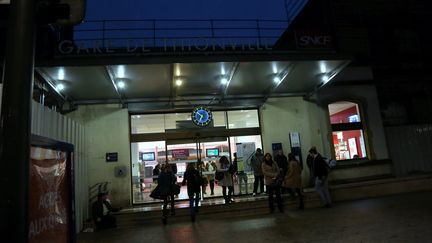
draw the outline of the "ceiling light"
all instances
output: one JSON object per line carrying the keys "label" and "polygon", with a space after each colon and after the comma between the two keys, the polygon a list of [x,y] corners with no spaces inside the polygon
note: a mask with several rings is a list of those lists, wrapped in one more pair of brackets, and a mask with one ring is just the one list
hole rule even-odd
{"label": "ceiling light", "polygon": [[277,75],[275,78],[274,76],[273,82],[275,83],[279,83],[281,80]]}
{"label": "ceiling light", "polygon": [[175,82],[177,86],[181,86],[183,82],[181,79],[177,79]]}
{"label": "ceiling light", "polygon": [[118,81],[117,83],[117,87],[121,89],[125,88],[125,82],[123,81]]}
{"label": "ceiling light", "polygon": [[64,90],[65,86],[63,84],[59,83],[60,84],[57,84],[56,88],[59,92],[60,91]]}
{"label": "ceiling light", "polygon": [[278,72],[277,66],[275,62],[272,63],[272,68],[273,74],[279,73]]}
{"label": "ceiling light", "polygon": [[329,76],[328,75],[324,75],[322,78],[322,81],[325,83],[329,81]]}
{"label": "ceiling light", "polygon": [[125,78],[125,69],[124,65],[119,65],[117,71],[117,77],[120,78]]}
{"label": "ceiling light", "polygon": [[323,61],[321,61],[320,64],[319,63],[321,73],[326,73],[327,72],[327,68],[325,62]]}
{"label": "ceiling light", "polygon": [[228,83],[228,79],[226,78],[222,78],[221,80],[221,84],[224,85],[226,85]]}
{"label": "ceiling light", "polygon": [[59,68],[58,73],[58,80],[64,80],[65,78],[65,73],[64,68]]}

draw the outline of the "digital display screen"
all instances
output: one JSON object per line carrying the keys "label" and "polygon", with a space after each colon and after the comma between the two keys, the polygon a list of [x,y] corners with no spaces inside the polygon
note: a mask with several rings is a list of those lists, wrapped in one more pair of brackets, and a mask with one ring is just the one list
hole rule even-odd
{"label": "digital display screen", "polygon": [[216,149],[207,149],[206,152],[206,156],[209,157],[215,157],[219,156],[219,149],[215,148]]}
{"label": "digital display screen", "polygon": [[155,159],[155,153],[153,152],[146,152],[142,153],[142,160],[145,161],[154,161]]}

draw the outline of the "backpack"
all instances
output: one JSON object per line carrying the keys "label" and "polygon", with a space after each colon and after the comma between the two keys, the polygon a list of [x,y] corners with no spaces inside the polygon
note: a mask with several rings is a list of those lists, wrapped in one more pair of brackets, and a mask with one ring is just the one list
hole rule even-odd
{"label": "backpack", "polygon": [[336,167],[337,165],[337,160],[336,160],[332,158],[323,158],[326,163],[329,170],[330,170]]}

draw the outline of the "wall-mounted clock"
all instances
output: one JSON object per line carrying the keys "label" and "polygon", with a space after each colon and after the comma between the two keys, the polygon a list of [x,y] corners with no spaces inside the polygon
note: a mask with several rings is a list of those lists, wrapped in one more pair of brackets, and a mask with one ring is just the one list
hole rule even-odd
{"label": "wall-mounted clock", "polygon": [[211,111],[208,108],[201,106],[194,108],[192,112],[192,119],[193,123],[197,125],[197,126],[204,127],[210,124],[212,120],[212,115]]}

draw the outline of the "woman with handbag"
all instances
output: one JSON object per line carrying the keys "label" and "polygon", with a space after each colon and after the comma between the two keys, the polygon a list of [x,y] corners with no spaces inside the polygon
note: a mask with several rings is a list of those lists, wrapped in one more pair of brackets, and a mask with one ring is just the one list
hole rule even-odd
{"label": "woman with handbag", "polygon": [[159,189],[158,189],[160,194],[163,199],[163,213],[162,220],[163,224],[167,224],[167,220],[168,214],[167,210],[168,198],[170,198],[171,203],[170,207],[171,211],[171,215],[175,215],[174,201],[174,197],[173,188],[176,182],[176,177],[173,173],[171,167],[168,163],[166,163],[162,165],[161,171],[158,178],[158,185]]}
{"label": "woman with handbag", "polygon": [[[226,156],[222,156],[219,161],[220,167],[221,168],[218,168],[216,173],[223,173],[223,178],[220,179],[222,180],[219,180],[218,184],[222,186],[222,191],[225,202],[225,204],[231,204],[232,202],[232,196],[234,188],[233,187],[233,180],[232,175],[230,172],[230,168],[231,164],[227,157]],[[228,188],[228,192],[227,194],[227,190]]]}
{"label": "woman with handbag", "polygon": [[283,213],[283,207],[280,189],[281,183],[283,178],[280,170],[276,162],[273,161],[272,156],[267,152],[264,157],[264,163],[262,163],[262,169],[264,177],[268,199],[270,213],[274,212],[273,194],[276,194],[276,200],[279,211]]}

